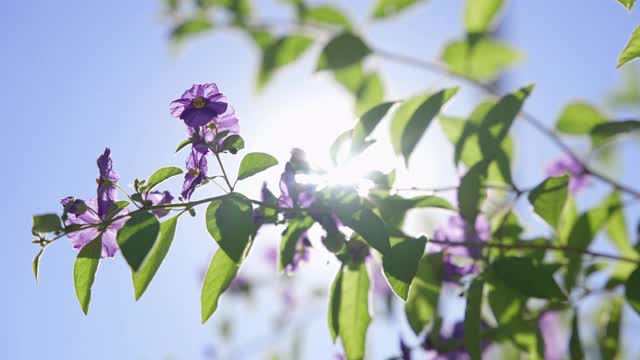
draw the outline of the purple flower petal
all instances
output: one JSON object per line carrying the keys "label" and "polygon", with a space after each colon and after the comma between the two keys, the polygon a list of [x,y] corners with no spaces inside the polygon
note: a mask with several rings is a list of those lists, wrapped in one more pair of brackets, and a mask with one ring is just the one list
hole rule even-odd
{"label": "purple flower petal", "polygon": [[[159,192],[161,191],[151,191],[153,192],[143,194],[143,198],[151,202],[152,206],[170,204],[174,198],[169,191]],[[169,213],[169,209],[156,209],[151,212],[160,218],[167,215]]]}
{"label": "purple flower petal", "polygon": [[186,164],[187,171],[185,175],[185,179],[183,185],[182,196],[185,200],[189,200],[195,189],[198,185],[204,181],[207,175],[207,160],[204,154],[194,149],[192,149]]}

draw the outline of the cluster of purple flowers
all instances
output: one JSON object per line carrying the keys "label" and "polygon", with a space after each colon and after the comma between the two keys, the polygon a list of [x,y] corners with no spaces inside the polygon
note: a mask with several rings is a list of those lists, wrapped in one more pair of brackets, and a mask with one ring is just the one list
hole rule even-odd
{"label": "cluster of purple flowers", "polygon": [[[97,164],[99,171],[99,176],[96,180],[97,186],[97,197],[86,200],[77,199],[71,196],[65,198],[61,200],[64,210],[65,226],[75,226],[80,229],[67,234],[74,248],[79,250],[95,239],[101,236],[102,248],[102,257],[113,257],[118,250],[117,233],[127,221],[126,217],[119,218],[128,213],[128,209],[123,209],[116,213],[109,213],[110,209],[117,200],[117,190],[116,185],[120,178],[118,172],[113,169],[113,162],[110,149],[106,148],[103,154],[98,157]],[[167,191],[154,191],[143,194],[143,198],[152,205],[168,204],[173,200],[173,196]],[[157,217],[162,217],[168,214],[168,209],[156,209],[152,211]]]}
{"label": "cluster of purple flowers", "polygon": [[186,163],[187,170],[181,195],[185,200],[189,200],[197,186],[201,184],[207,177],[208,168],[206,155],[211,151],[217,152],[220,146],[228,135],[239,134],[239,121],[232,106],[228,104],[228,100],[213,82],[208,84],[195,84],[189,89],[184,92],[180,99],[173,101],[170,106],[170,112],[172,116],[183,120],[187,128],[187,132],[191,139],[192,148]]}
{"label": "cluster of purple flowers", "polygon": [[[485,216],[479,215],[474,226],[469,225],[460,215],[453,215],[448,219],[447,226],[437,228],[434,233],[433,239],[439,241],[457,242],[488,241],[490,234],[490,225]],[[470,274],[477,273],[478,269],[475,263],[459,264],[459,258],[467,258],[476,259],[480,257],[481,253],[481,247],[463,246],[450,246],[438,244],[433,244],[432,251],[444,251],[444,280],[450,282],[456,282],[463,276]]]}

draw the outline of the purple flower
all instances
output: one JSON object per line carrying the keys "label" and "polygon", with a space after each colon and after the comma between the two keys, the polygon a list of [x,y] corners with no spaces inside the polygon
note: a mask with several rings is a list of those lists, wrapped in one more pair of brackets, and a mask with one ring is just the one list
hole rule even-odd
{"label": "purple flower", "polygon": [[250,289],[250,284],[249,280],[245,277],[241,275],[237,275],[231,282],[229,286],[229,292],[231,293],[242,294],[248,293]]}
{"label": "purple flower", "polygon": [[[428,359],[437,360],[468,360],[470,357],[466,350],[462,347],[452,350],[446,353],[439,353],[433,347],[431,337],[427,336],[423,344],[423,348],[428,351]],[[464,321],[460,321],[454,324],[453,330],[449,336],[445,336],[438,334],[440,342],[444,342],[464,339]],[[489,345],[489,342],[485,340],[480,345],[483,353]],[[489,326],[483,321],[481,327],[486,330]]]}
{"label": "purple flower", "polygon": [[590,175],[586,173],[585,169],[581,162],[571,155],[565,155],[548,164],[545,169],[545,174],[548,176],[558,177],[567,173],[570,175],[569,188],[571,192],[576,193],[582,190],[590,184]]}
{"label": "purple flower", "polygon": [[86,204],[83,200],[77,199],[71,196],[61,199],[61,203],[67,212],[68,214],[81,215],[86,212],[87,208]]}
{"label": "purple flower", "polygon": [[[143,198],[148,201],[150,201],[152,206],[170,204],[174,198],[169,191],[159,192],[161,191],[153,191],[148,193],[143,194]],[[169,209],[155,209],[151,212],[160,218],[167,215],[169,213]]]}
{"label": "purple flower", "polygon": [[565,339],[565,335],[560,326],[558,313],[547,311],[539,318],[539,326],[544,342],[544,359],[551,360],[558,360],[565,359],[567,350]]}
{"label": "purple flower", "polygon": [[204,181],[207,175],[207,160],[204,154],[198,151],[193,147],[186,164],[187,172],[186,172],[182,191],[181,195],[185,200],[189,200],[196,187]]}
{"label": "purple flower", "polygon": [[402,338],[400,338],[400,342],[401,358],[403,360],[411,360],[411,348],[404,342]]}
{"label": "purple flower", "polygon": [[274,246],[270,246],[265,249],[264,256],[265,261],[271,266],[275,268],[276,266],[277,268],[278,253],[278,249]]}
{"label": "purple flower", "polygon": [[170,106],[170,112],[172,116],[184,120],[185,124],[190,127],[200,127],[205,125],[212,121],[217,121],[219,117],[227,111],[228,105],[227,97],[220,93],[216,84],[210,84],[195,84],[188,90],[184,92],[181,98],[172,102]]}
{"label": "purple flower", "polygon": [[290,310],[294,308],[297,304],[296,299],[294,295],[291,291],[290,287],[286,287],[284,288],[283,288],[280,294],[281,300],[283,304],[286,308]]}
{"label": "purple flower", "polygon": [[455,260],[450,254],[445,254],[443,260],[444,274],[443,281],[450,282],[454,283],[459,281],[463,277],[470,274],[476,274],[479,270],[475,263],[471,263],[464,265],[459,265]]}
{"label": "purple flower", "polygon": [[[84,201],[87,210],[79,216],[69,212],[65,224],[66,226],[75,225],[79,226],[92,225],[97,225],[92,227],[69,233],[67,236],[70,240],[74,248],[80,250],[87,244],[100,236],[101,233],[97,226],[105,220],[104,216],[99,216],[97,211],[99,201],[94,198]],[[113,257],[118,249],[117,239],[117,234],[127,220],[127,218],[123,218],[109,224],[109,225],[102,233],[102,257]],[[127,213],[126,208],[117,215],[122,215]],[[66,198],[61,201],[65,207],[65,201],[69,198]]]}
{"label": "purple flower", "polygon": [[[490,225],[487,219],[482,215],[478,216],[474,227],[469,226],[465,220],[459,215],[450,216],[446,227],[440,227],[435,230],[433,237],[434,240],[442,241],[455,242],[487,241],[490,236]],[[447,248],[447,245],[440,245],[439,249],[446,248],[448,253],[455,255],[466,256],[470,256],[475,259],[479,258],[481,254],[481,247],[475,247],[453,246]]]}
{"label": "purple flower", "polygon": [[389,286],[383,273],[383,269],[378,263],[374,263],[371,270],[372,276],[372,285],[373,293],[378,296],[382,298],[387,298],[391,294],[391,290]]}
{"label": "purple flower", "polygon": [[112,168],[112,160],[110,154],[110,149],[106,148],[103,154],[98,158],[97,165],[99,169],[100,175],[96,181],[98,185],[97,195],[98,193],[98,214],[101,218],[106,214],[109,208],[117,198],[117,190],[114,185],[120,178],[119,174]]}
{"label": "purple flower", "polygon": [[291,264],[287,265],[286,271],[291,272],[295,271],[302,262],[308,262],[310,255],[309,248],[311,247],[311,243],[308,236],[306,232],[301,235],[301,236],[298,240],[296,246],[295,252]]}
{"label": "purple flower", "polygon": [[278,206],[286,208],[296,208],[294,207],[307,208],[315,201],[315,185],[309,184],[300,184],[296,179],[296,175],[300,173],[304,173],[308,172],[309,167],[303,151],[299,149],[293,149],[291,155],[291,159],[285,165],[285,169],[280,178],[280,188],[281,194],[278,200]]}
{"label": "purple flower", "polygon": [[230,135],[235,134],[239,134],[239,121],[235,114],[233,107],[229,105],[226,111],[220,115],[215,119],[200,127],[197,133],[195,129],[188,126],[187,131],[188,135],[194,139],[193,146],[196,150],[205,153],[209,152],[209,143],[213,142],[216,136],[220,133],[227,131],[229,132],[224,136],[219,139],[216,145],[219,146]]}

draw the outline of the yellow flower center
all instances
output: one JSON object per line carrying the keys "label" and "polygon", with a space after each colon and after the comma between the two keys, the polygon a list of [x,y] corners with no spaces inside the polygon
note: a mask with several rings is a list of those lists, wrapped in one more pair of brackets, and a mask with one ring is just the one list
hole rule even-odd
{"label": "yellow flower center", "polygon": [[199,96],[195,98],[192,103],[193,105],[196,109],[200,109],[204,108],[206,104],[206,100],[203,97]]}
{"label": "yellow flower center", "polygon": [[210,130],[215,131],[217,128],[217,124],[213,121],[211,121],[211,122],[207,124],[207,126]]}
{"label": "yellow flower center", "polygon": [[200,173],[200,170],[196,168],[190,168],[188,171],[190,175],[195,176],[197,177]]}

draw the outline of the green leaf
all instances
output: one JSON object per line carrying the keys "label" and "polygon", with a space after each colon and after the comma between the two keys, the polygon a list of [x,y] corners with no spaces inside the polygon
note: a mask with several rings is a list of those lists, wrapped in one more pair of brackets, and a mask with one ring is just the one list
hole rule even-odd
{"label": "green leaf", "polygon": [[580,360],[585,359],[585,356],[580,337],[578,318],[578,313],[577,309],[576,309],[572,318],[571,333],[569,344],[570,358],[573,359]]}
{"label": "green leaf", "polygon": [[640,74],[637,66],[629,66],[622,69],[621,74],[623,81],[621,85],[617,85],[614,89],[607,94],[607,103],[616,110],[622,109],[635,108],[640,104]]}
{"label": "green leaf", "polygon": [[389,253],[383,257],[382,263],[385,275],[391,287],[397,296],[404,300],[407,300],[410,285],[418,269],[418,264],[425,250],[427,240],[424,236],[416,239],[410,238],[405,239],[394,237],[390,239],[391,245],[391,249]]}
{"label": "green leaf", "polygon": [[476,278],[471,284],[467,293],[467,299],[464,322],[464,341],[465,347],[472,360],[480,360],[482,351],[481,340],[481,332],[482,328],[481,313],[482,302],[484,283],[482,279]]}
{"label": "green leaf", "polygon": [[243,138],[236,134],[232,134],[224,139],[220,147],[219,151],[222,152],[227,151],[232,154],[236,154],[240,150],[244,148],[244,142]]}
{"label": "green leaf", "polygon": [[221,249],[235,262],[239,264],[243,258],[249,242],[253,226],[252,206],[248,199],[239,193],[231,193],[214,200],[210,202],[206,212],[206,223],[207,229],[212,237],[217,241]]}
{"label": "green leaf", "polygon": [[44,248],[41,248],[37,254],[34,258],[32,264],[32,270],[37,283],[39,280],[39,266],[40,260],[44,252]]}
{"label": "green leaf", "polygon": [[566,296],[553,278],[553,269],[541,264],[534,263],[531,258],[521,257],[503,257],[497,259],[491,264],[491,268],[497,279],[503,282],[505,285],[523,295],[528,297],[548,299],[566,300]]}
{"label": "green leaf", "polygon": [[623,121],[608,122],[602,123],[595,126],[590,130],[592,141],[595,147],[601,145],[611,138],[620,135],[628,134],[628,133],[640,131],[640,121],[636,120],[627,120]]}
{"label": "green leaf", "polygon": [[156,186],[166,180],[172,177],[183,173],[183,170],[177,167],[172,166],[168,167],[164,167],[157,170],[150,176],[145,185],[145,189],[147,192],[152,190]]}
{"label": "green leaf", "polygon": [[262,61],[258,78],[258,89],[262,88],[272,77],[275,71],[298,60],[307,50],[313,44],[313,39],[309,37],[301,35],[287,35],[278,39],[265,48],[263,54]]}
{"label": "green leaf", "polygon": [[635,0],[618,0],[618,2],[624,6],[628,11],[631,11],[633,9],[635,2]]}
{"label": "green leaf", "polygon": [[156,216],[147,210],[133,214],[118,233],[117,237],[117,241],[123,256],[134,272],[138,271],[140,267],[155,243],[160,230],[160,224]]}
{"label": "green leaf", "polygon": [[175,153],[177,153],[181,150],[188,145],[193,143],[193,138],[188,138],[179,143],[175,151]]}
{"label": "green leaf", "polygon": [[353,230],[359,235],[372,247],[384,255],[391,250],[388,232],[382,219],[363,203],[358,206],[341,206],[335,209],[336,214],[344,224]]}
{"label": "green leaf", "polygon": [[606,360],[612,360],[619,359],[620,351],[619,343],[620,335],[620,330],[622,322],[621,316],[624,302],[622,298],[618,297],[610,303],[605,311],[604,317],[607,321],[604,329],[604,333],[600,334],[600,338],[599,342],[601,350],[601,359]]}
{"label": "green leaf", "polygon": [[304,15],[309,19],[319,23],[323,23],[327,24],[336,25],[348,29],[352,28],[351,27],[350,21],[344,13],[336,7],[328,5],[319,5],[321,6],[312,7],[305,10]]}
{"label": "green leaf", "polygon": [[503,0],[466,0],[465,17],[465,25],[467,33],[483,33],[487,31],[493,20],[503,4]]}
{"label": "green leaf", "polygon": [[504,44],[487,37],[477,37],[473,39],[456,41],[449,43],[445,48],[441,56],[441,60],[448,65],[450,70],[456,73],[478,81],[494,81],[505,71],[511,69],[513,66],[522,61],[523,56],[518,52]]}
{"label": "green leaf", "polygon": [[507,286],[501,281],[493,281],[491,289],[488,295],[488,300],[492,311],[498,323],[502,327],[506,327],[518,321],[522,314],[526,299],[516,291]]}
{"label": "green leaf", "polygon": [[409,8],[421,2],[420,0],[378,0],[374,8],[373,15],[374,18],[384,18],[396,15]]}
{"label": "green leaf", "polygon": [[546,179],[532,190],[528,196],[529,202],[533,205],[534,211],[548,223],[553,229],[558,229],[559,222],[568,196],[568,189],[569,177],[566,175],[559,177],[551,177]]}
{"label": "green leaf", "polygon": [[443,262],[442,253],[432,253],[423,255],[418,265],[418,269],[416,275],[411,283],[405,307],[405,312],[410,325],[415,334],[418,335],[430,321],[435,320],[437,313],[438,303],[443,276]]}
{"label": "green leaf", "polygon": [[356,63],[349,66],[334,70],[333,74],[336,80],[347,90],[355,96],[362,83],[365,77],[364,71],[361,63]]}
{"label": "green leaf", "polygon": [[351,150],[352,154],[356,154],[362,151],[366,139],[374,130],[390,109],[394,102],[385,102],[375,106],[362,115],[353,130],[351,141],[352,139]]}
{"label": "green leaf", "polygon": [[335,278],[334,282],[333,282],[329,296],[329,303],[328,320],[331,337],[333,342],[335,343],[337,338],[340,334],[339,329],[339,325],[340,305],[342,296],[341,295],[342,288],[343,266],[338,271]]}
{"label": "green leaf", "polygon": [[[606,225],[607,234],[622,253],[627,254],[634,254],[631,240],[627,232],[627,226],[623,209],[622,206],[612,212]],[[619,193],[615,192],[611,195],[611,203],[622,203]]]}
{"label": "green leaf", "polygon": [[77,298],[85,315],[88,313],[91,297],[91,289],[94,282],[96,273],[102,252],[102,241],[100,236],[87,244],[80,250],[74,265],[74,286]]}
{"label": "green leaf", "polygon": [[175,235],[177,223],[179,215],[173,217],[160,224],[160,235],[156,243],[149,254],[147,259],[142,265],[137,272],[132,272],[132,277],[135,293],[136,300],[140,299],[158,270],[169,250]]}
{"label": "green leaf", "polygon": [[254,175],[278,164],[277,159],[270,155],[265,153],[255,152],[246,154],[242,160],[239,168],[237,180],[242,180]]}
{"label": "green leaf", "polygon": [[594,107],[586,103],[580,102],[573,102],[566,106],[561,113],[556,124],[556,130],[562,133],[576,135],[589,134],[596,125],[606,122],[606,118]]}
{"label": "green leaf", "polygon": [[640,25],[634,31],[631,36],[627,44],[620,55],[617,64],[617,68],[619,68],[626,63],[640,56]]}
{"label": "green leaf", "polygon": [[178,42],[186,39],[195,35],[200,34],[209,30],[213,28],[213,24],[205,14],[201,14],[189,19],[188,19],[178,25],[173,29],[171,33],[171,37],[174,41]]}
{"label": "green leaf", "polygon": [[317,65],[317,70],[333,70],[348,67],[361,61],[372,52],[365,42],[358,36],[350,32],[342,32],[329,41],[327,45],[323,49]]}
{"label": "green leaf", "polygon": [[289,220],[287,228],[282,235],[282,239],[280,243],[280,249],[279,268],[282,272],[288,265],[292,264],[299,238],[315,223],[314,219],[308,216],[301,218],[294,218]]}
{"label": "green leaf", "polygon": [[640,314],[640,268],[637,268],[628,278],[625,284],[625,294],[627,301],[636,312]]}
{"label": "green leaf", "polygon": [[361,83],[356,93],[356,115],[361,116],[378,104],[384,100],[384,85],[380,76],[376,73],[366,75]]}
{"label": "green leaf", "polygon": [[44,214],[42,215],[35,215],[31,218],[33,219],[32,231],[36,233],[47,233],[62,230],[62,226],[60,218],[57,214]]}
{"label": "green leaf", "polygon": [[364,357],[366,335],[371,319],[369,312],[369,277],[365,263],[360,263],[351,267],[347,266],[343,270],[339,312],[338,319],[338,326],[340,335],[346,356],[350,360],[363,359]]}
{"label": "green leaf", "polygon": [[237,262],[230,258],[221,247],[216,252],[209,266],[203,283],[201,295],[201,320],[204,324],[217,309],[219,299],[222,294],[229,286],[236,275],[239,268]]}
{"label": "green leaf", "polygon": [[105,217],[105,219],[110,219],[114,217],[119,214],[121,214],[119,213],[130,205],[129,201],[123,200],[119,200],[121,201],[116,201],[110,205],[110,206]]}
{"label": "green leaf", "polygon": [[411,99],[399,106],[391,122],[391,141],[396,154],[402,155],[407,163],[411,154],[431,122],[434,117],[439,113],[441,109],[457,92],[459,88],[448,88],[431,95],[420,95]]}
{"label": "green leaf", "polygon": [[458,191],[458,201],[460,209],[460,215],[470,224],[475,224],[477,216],[480,210],[481,205],[486,195],[486,188],[484,187],[486,180],[486,163],[480,162],[469,169],[460,181],[460,185]]}
{"label": "green leaf", "polygon": [[340,152],[343,147],[352,137],[353,130],[349,129],[338,136],[334,141],[330,147],[330,155],[333,163],[336,164],[338,163],[338,156]]}

